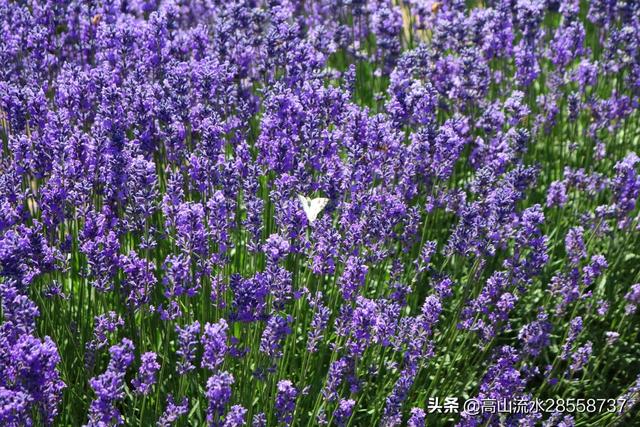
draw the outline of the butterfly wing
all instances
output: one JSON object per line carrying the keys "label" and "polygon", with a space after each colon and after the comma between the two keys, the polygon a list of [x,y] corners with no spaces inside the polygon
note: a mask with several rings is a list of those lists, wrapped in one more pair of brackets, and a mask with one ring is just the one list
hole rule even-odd
{"label": "butterfly wing", "polygon": [[302,195],[298,195],[298,198],[306,215],[308,216],[309,215],[310,205],[310,199]]}
{"label": "butterfly wing", "polygon": [[307,215],[310,222],[313,222],[328,203],[329,199],[325,198],[317,198],[310,201],[310,205],[309,214]]}
{"label": "butterfly wing", "polygon": [[319,213],[323,210],[327,203],[328,203],[329,199],[325,198],[321,198],[311,199],[301,195],[298,195],[298,197],[305,213],[309,222],[315,221]]}

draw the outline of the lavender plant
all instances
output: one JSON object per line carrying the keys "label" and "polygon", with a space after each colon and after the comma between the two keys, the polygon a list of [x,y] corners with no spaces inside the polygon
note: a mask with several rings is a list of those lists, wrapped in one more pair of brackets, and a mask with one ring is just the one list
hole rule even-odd
{"label": "lavender plant", "polygon": [[[0,426],[206,425],[211,426],[395,426],[636,425],[640,385],[640,271],[637,267],[640,256],[640,2],[620,0],[260,1],[113,0],[109,1],[0,0]],[[613,399],[617,405],[598,409],[478,413],[460,405],[468,399],[533,403],[545,399]],[[441,411],[436,401],[457,402],[460,410]]]}

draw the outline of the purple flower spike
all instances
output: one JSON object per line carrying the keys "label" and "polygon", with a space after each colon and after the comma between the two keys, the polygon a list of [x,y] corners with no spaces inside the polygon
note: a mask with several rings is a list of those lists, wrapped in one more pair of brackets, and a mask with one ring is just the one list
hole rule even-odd
{"label": "purple flower spike", "polygon": [[142,363],[138,373],[138,377],[134,379],[133,384],[137,392],[143,395],[148,395],[152,387],[156,382],[156,374],[160,367],[160,366],[156,360],[157,356],[155,352],[147,352],[142,355],[141,359]]}
{"label": "purple flower spike", "polygon": [[352,399],[342,399],[338,402],[338,406],[334,413],[334,417],[335,421],[338,426],[345,426],[349,421],[352,415],[355,405],[355,401]]}
{"label": "purple flower spike", "polygon": [[208,401],[207,416],[207,422],[213,426],[218,425],[220,419],[224,413],[224,410],[231,397],[232,391],[231,387],[234,382],[234,378],[229,372],[222,372],[222,373],[214,375],[208,379],[205,396],[206,395]]}
{"label": "purple flower spike", "polygon": [[287,380],[280,380],[277,385],[277,393],[275,403],[276,414],[278,421],[283,423],[288,426],[292,422],[294,409],[295,409],[298,392],[291,381]]}
{"label": "purple flower spike", "polygon": [[214,370],[221,366],[228,349],[227,340],[227,333],[228,327],[226,322],[224,319],[220,319],[218,323],[212,324],[206,323],[204,329],[204,333],[201,340],[204,348],[204,352],[202,358],[202,367]]}
{"label": "purple flower spike", "polygon": [[120,345],[115,345],[110,348],[111,359],[106,371],[101,375],[90,380],[90,384],[96,395],[96,397],[91,404],[89,410],[89,426],[112,425],[123,425],[124,421],[120,412],[117,406],[118,401],[122,400],[126,394],[124,390],[126,370],[134,360],[133,344],[130,340],[125,338]]}

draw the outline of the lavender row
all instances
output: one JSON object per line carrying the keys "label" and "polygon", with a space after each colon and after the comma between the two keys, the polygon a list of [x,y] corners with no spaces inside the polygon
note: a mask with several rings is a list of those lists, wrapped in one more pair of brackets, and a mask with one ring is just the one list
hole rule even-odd
{"label": "lavender row", "polygon": [[[63,425],[355,426],[498,425],[519,426],[632,425],[640,390],[638,306],[640,302],[639,240],[640,150],[640,2],[619,0],[373,1],[216,0],[0,1],[0,315],[0,426]],[[608,398],[625,400],[619,411],[581,413],[433,413],[427,402],[449,396],[481,399]]]}

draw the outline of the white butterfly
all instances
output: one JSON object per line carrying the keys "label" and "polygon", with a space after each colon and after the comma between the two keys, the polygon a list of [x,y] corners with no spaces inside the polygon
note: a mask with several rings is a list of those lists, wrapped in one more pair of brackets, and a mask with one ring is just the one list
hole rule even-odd
{"label": "white butterfly", "polygon": [[311,199],[302,195],[297,195],[302,205],[304,211],[310,223],[314,221],[317,217],[320,212],[322,211],[329,201],[329,199],[320,197],[319,198]]}

